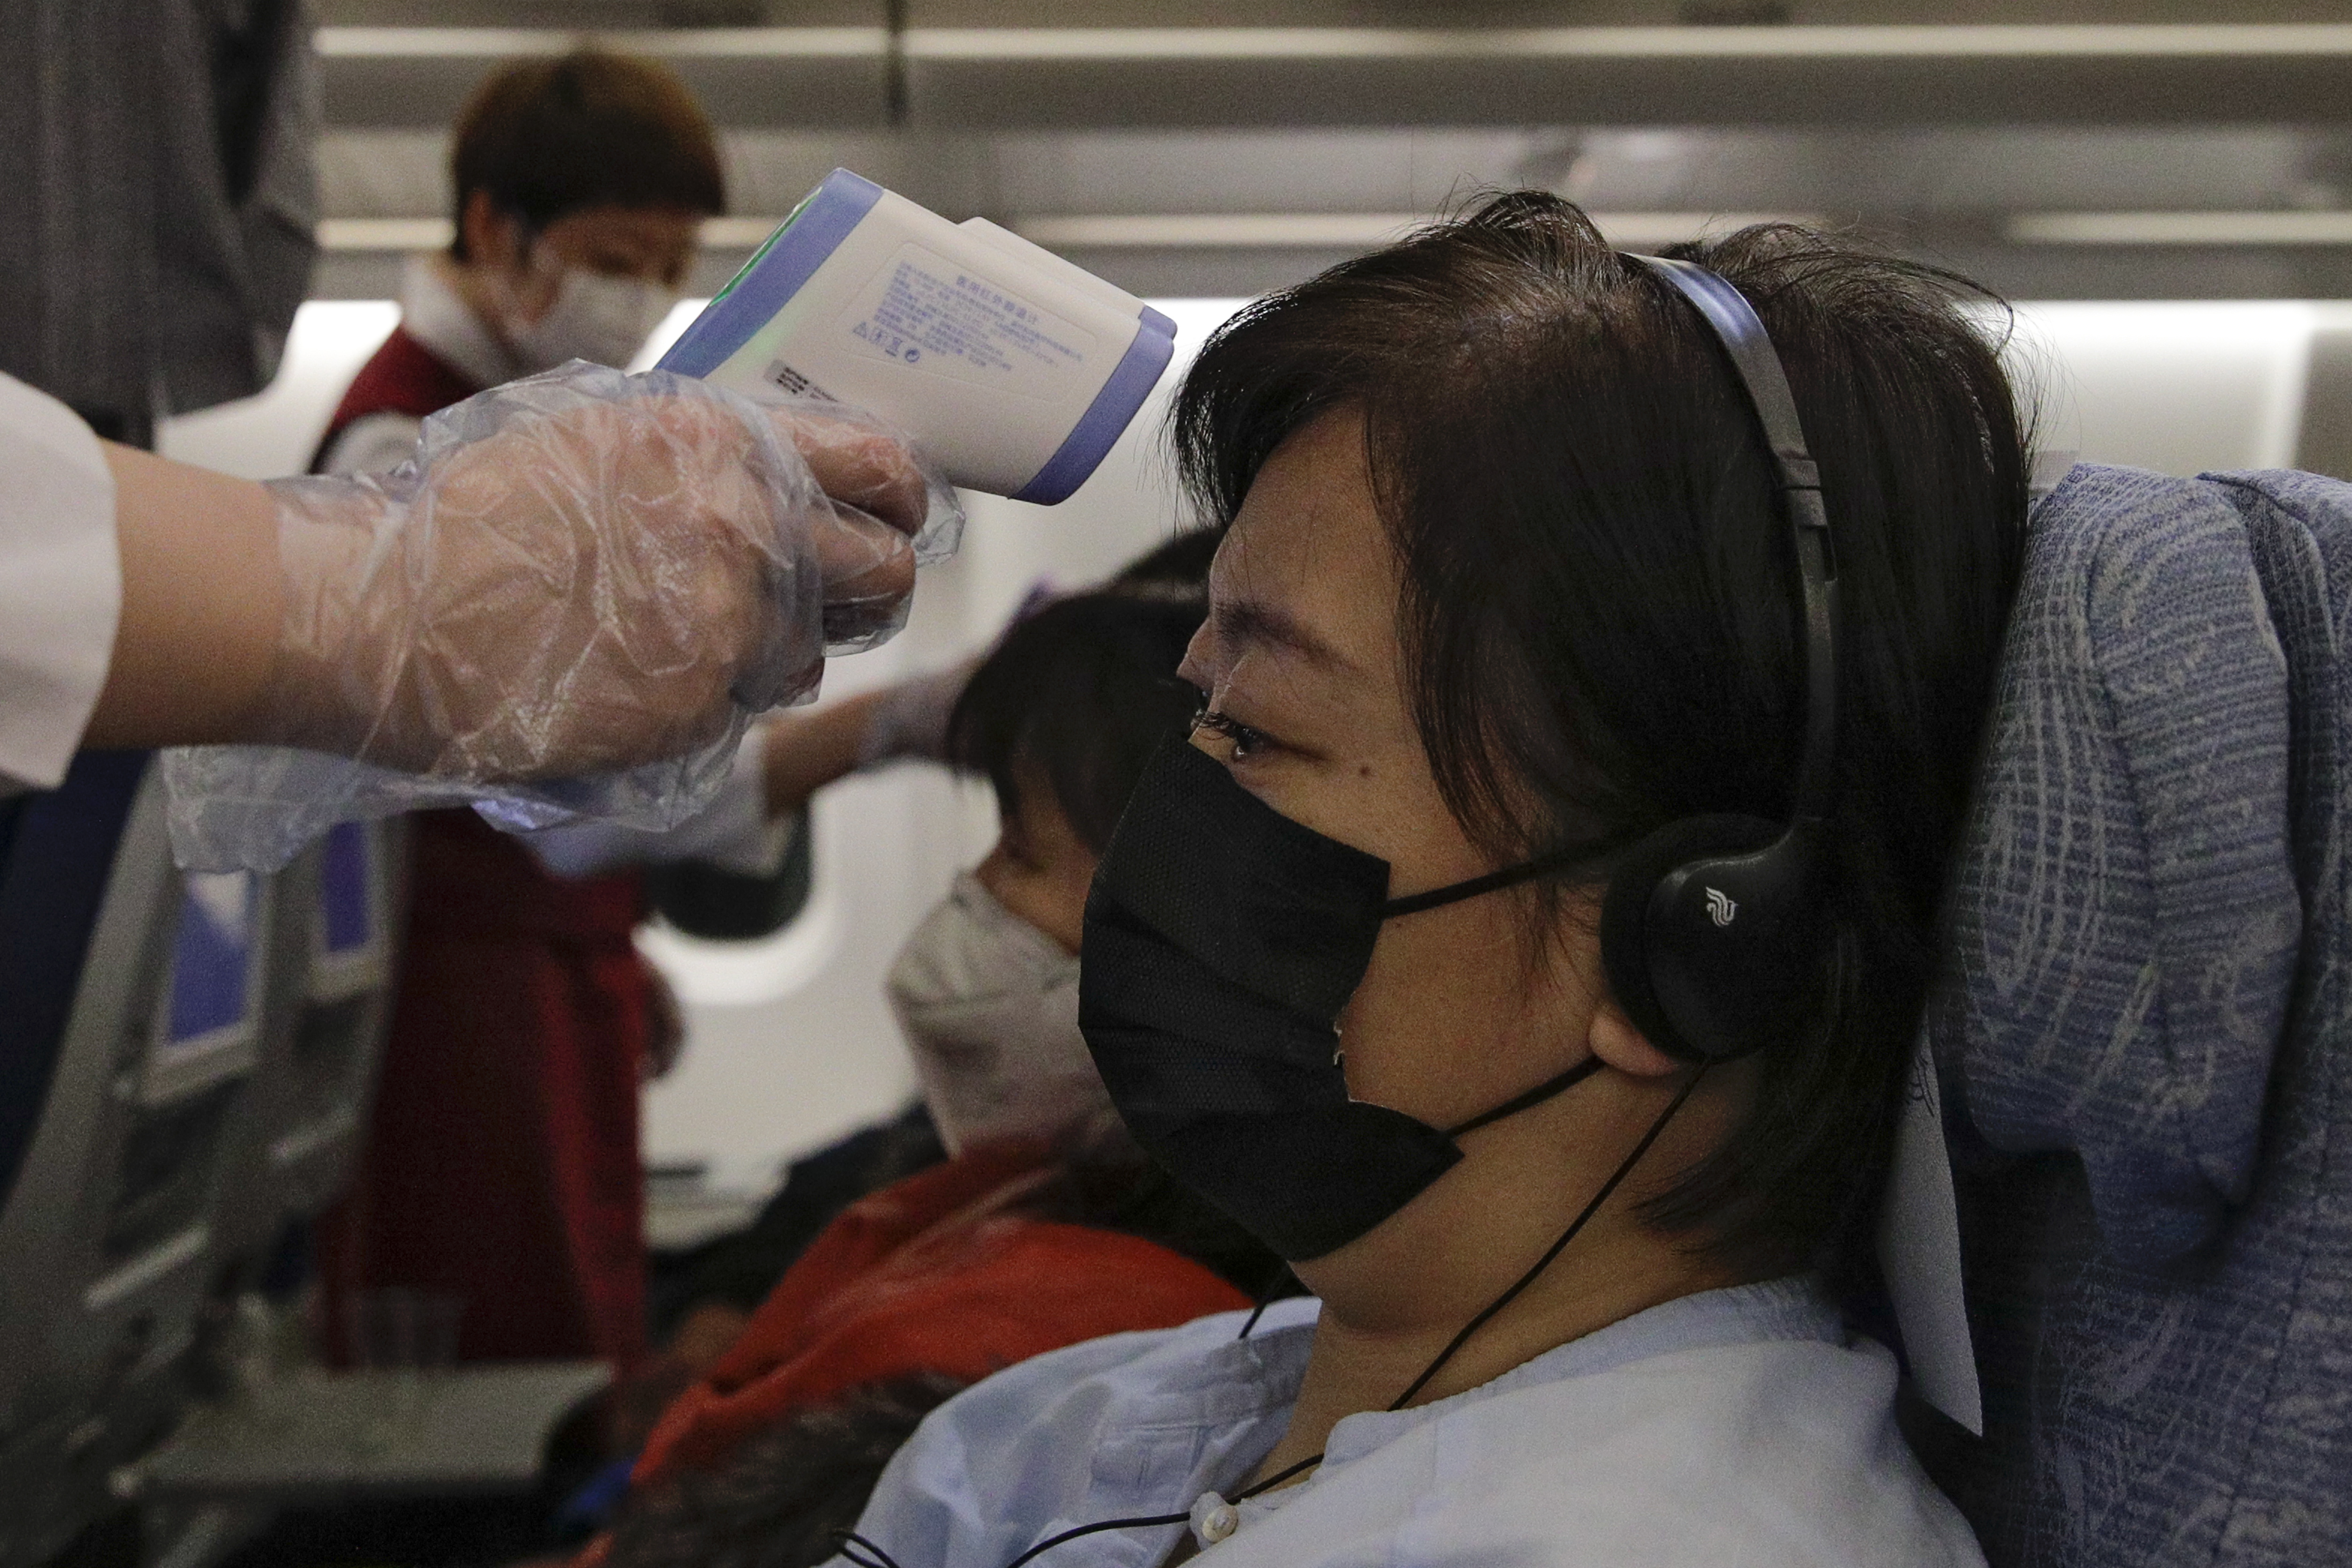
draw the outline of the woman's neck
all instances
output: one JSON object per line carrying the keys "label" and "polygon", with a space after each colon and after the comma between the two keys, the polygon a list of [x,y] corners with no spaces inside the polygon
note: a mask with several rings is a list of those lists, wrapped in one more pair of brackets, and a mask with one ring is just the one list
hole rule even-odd
{"label": "woman's neck", "polygon": [[1753,1092],[1747,1063],[1736,1063],[1685,1089],[1670,1078],[1605,1072],[1578,1089],[1481,1130],[1462,1162],[1401,1211],[1351,1243],[1294,1270],[1324,1302],[1290,1426],[1252,1483],[1319,1455],[1336,1424],[1352,1414],[1389,1409],[1433,1365],[1455,1337],[1573,1229],[1566,1247],[1413,1391],[1410,1405],[1420,1405],[1476,1387],[1547,1352],[1664,1301],[1756,1278],[1716,1260],[1692,1235],[1662,1232],[1643,1218],[1646,1206],[1718,1145]]}

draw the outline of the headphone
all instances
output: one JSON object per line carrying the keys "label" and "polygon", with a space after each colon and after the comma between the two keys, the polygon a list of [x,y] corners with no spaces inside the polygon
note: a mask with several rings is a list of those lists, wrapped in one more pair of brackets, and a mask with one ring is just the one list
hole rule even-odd
{"label": "headphone", "polygon": [[1798,566],[1803,618],[1805,729],[1788,824],[1740,814],[1677,819],[1642,839],[1620,860],[1603,900],[1599,932],[1604,968],[1619,1004],[1652,1043],[1678,1060],[1705,1064],[1742,1057],[1771,1043],[1811,973],[1822,934],[1822,863],[1835,748],[1837,570],[1819,479],[1780,357],[1751,303],[1721,276],[1686,261],[1632,255],[1693,303],[1721,343],[1756,415],[1773,460]]}

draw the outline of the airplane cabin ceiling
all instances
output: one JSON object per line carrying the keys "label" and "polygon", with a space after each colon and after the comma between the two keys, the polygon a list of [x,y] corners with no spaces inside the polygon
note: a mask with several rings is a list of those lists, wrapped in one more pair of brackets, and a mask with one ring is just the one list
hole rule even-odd
{"label": "airplane cabin ceiling", "polygon": [[1132,289],[1157,294],[1228,294],[1279,286],[1490,186],[1538,184],[1575,197],[1635,246],[1749,216],[1785,216],[1858,227],[2021,297],[2334,297],[2352,294],[2352,6],[2265,0],[1967,0],[1937,5],[1841,0],[1462,0],[1413,5],[1388,0],[325,0],[317,5],[328,129],[323,159],[328,295],[385,292],[401,247],[427,241],[447,211],[443,128],[475,81],[501,60],[593,37],[667,58],[694,85],[722,127],[736,222],[713,226],[702,283],[714,286],[826,168],[846,163],[953,216],[980,212],[1024,231]]}

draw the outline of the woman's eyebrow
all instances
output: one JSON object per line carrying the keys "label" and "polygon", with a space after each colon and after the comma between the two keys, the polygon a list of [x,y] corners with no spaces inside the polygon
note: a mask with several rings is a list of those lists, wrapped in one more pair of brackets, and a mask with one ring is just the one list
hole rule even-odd
{"label": "woman's eyebrow", "polygon": [[1354,662],[1282,608],[1253,600],[1213,603],[1210,618],[1217,640],[1227,645],[1272,647],[1293,654],[1328,673],[1349,676],[1360,673]]}

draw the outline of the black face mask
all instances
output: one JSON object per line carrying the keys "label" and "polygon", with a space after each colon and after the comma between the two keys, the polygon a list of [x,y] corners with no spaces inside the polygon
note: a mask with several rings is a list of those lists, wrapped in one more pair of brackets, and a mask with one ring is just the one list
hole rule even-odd
{"label": "black face mask", "polygon": [[1524,881],[1557,867],[1553,857],[1401,900],[1388,899],[1389,863],[1289,820],[1240,787],[1223,766],[1180,738],[1164,744],[1144,771],[1095,878],[1084,919],[1079,1022],[1112,1100],[1134,1136],[1173,1173],[1291,1262],[1314,1258],[1355,1239],[1395,1213],[1463,1157],[1456,1136],[1548,1100],[1599,1068],[1594,1058],[1492,1110],[1443,1131],[1400,1111],[1349,1099],[1335,1019],[1363,978],[1382,921]]}

